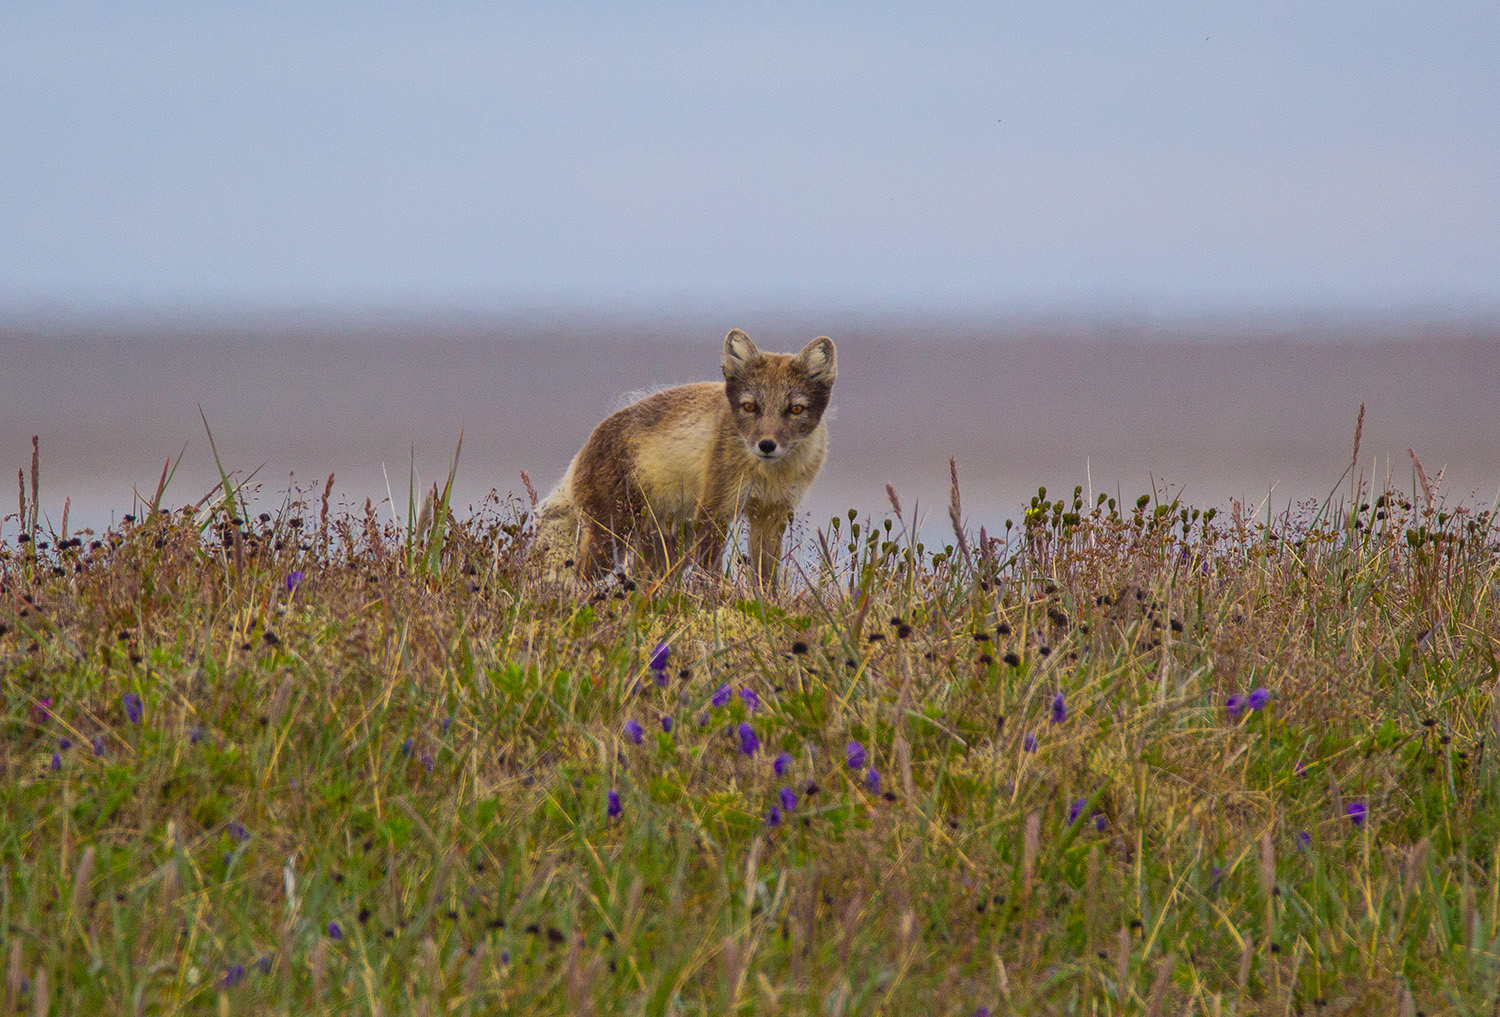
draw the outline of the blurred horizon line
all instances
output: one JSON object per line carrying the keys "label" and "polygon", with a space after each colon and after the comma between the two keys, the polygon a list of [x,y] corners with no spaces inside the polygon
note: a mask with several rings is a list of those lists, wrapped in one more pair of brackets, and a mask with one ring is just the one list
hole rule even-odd
{"label": "blurred horizon line", "polygon": [[582,340],[605,338],[597,333],[623,326],[650,325],[659,341],[662,329],[698,330],[710,318],[726,329],[768,323],[770,327],[862,330],[912,327],[942,342],[1015,331],[1032,338],[1145,342],[1217,339],[1398,341],[1416,334],[1475,330],[1500,334],[1500,302],[1466,301],[1326,302],[1102,301],[945,301],[745,298],[692,296],[679,298],[569,300],[564,298],[481,301],[145,301],[66,302],[37,299],[0,304],[0,331],[37,338],[57,337],[123,339],[142,331],[233,333],[252,339],[259,332],[314,331],[331,339],[346,339],[358,331],[379,333],[420,326],[440,330],[433,339],[463,339],[494,330],[576,327]]}

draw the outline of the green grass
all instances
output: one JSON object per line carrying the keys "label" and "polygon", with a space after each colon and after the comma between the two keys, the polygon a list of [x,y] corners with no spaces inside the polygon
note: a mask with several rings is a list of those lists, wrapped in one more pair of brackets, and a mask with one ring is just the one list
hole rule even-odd
{"label": "green grass", "polygon": [[[570,597],[527,575],[525,506],[492,500],[466,520],[450,513],[444,491],[401,526],[291,496],[278,513],[251,518],[227,477],[216,507],[154,512],[73,545],[62,531],[0,548],[0,924],[7,1013],[971,1014],[981,1005],[1012,1014],[1493,1013],[1500,984],[1500,782],[1496,761],[1500,549],[1489,513],[1443,511],[1392,493],[1267,521],[1198,513],[1172,502],[1119,506],[1037,498],[1020,525],[939,548],[912,542],[904,518],[830,520],[773,601],[639,577],[626,589]],[[1225,697],[1265,687],[1271,705],[1230,718]],[[881,787],[845,764],[848,742],[861,741]],[[672,647],[665,689],[647,663],[658,641]],[[762,742],[753,758],[740,754],[734,727],[745,720]],[[765,818],[784,786],[798,798],[774,828]],[[128,718],[124,696],[140,696],[141,720]]]}

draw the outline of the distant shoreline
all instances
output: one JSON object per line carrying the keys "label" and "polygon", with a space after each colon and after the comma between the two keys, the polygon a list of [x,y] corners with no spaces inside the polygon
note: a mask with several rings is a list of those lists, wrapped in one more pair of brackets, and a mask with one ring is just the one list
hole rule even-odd
{"label": "distant shoreline", "polygon": [[[1349,462],[1357,407],[1367,405],[1360,466],[1411,490],[1411,448],[1452,501],[1490,505],[1500,482],[1500,323],[1448,321],[1405,333],[1396,319],[1364,333],[1272,330],[1193,343],[1186,332],[1095,322],[1091,330],[913,327],[898,322],[818,325],[789,314],[763,323],[736,319],[769,349],[784,348],[821,331],[836,335],[841,357],[828,463],[802,506],[818,522],[849,508],[884,513],[887,481],[904,499],[946,518],[949,456],[957,457],[966,517],[992,527],[1018,516],[1039,485],[1070,497],[1075,484],[1131,500],[1165,478],[1194,505],[1225,507],[1232,496],[1281,508],[1328,494]],[[218,480],[197,407],[208,417],[226,468],[259,473],[263,499],[274,500],[290,483],[321,487],[330,471],[351,505],[393,494],[403,506],[413,447],[423,482],[444,474],[461,430],[465,436],[455,504],[468,505],[492,489],[520,492],[522,469],[544,494],[595,424],[626,392],[716,376],[721,324],[613,319],[417,326],[405,318],[378,328],[331,317],[327,326],[254,324],[202,333],[183,322],[153,330],[140,323],[0,327],[0,468],[29,467],[31,434],[41,435],[43,508],[56,519],[67,496],[75,525],[99,525],[128,511],[132,489],[153,490],[165,461],[187,449],[168,501],[197,500]]]}

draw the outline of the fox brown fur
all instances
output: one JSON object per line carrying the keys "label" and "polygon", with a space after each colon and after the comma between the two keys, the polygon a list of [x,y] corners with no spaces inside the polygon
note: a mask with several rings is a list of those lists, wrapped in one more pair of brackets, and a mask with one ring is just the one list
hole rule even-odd
{"label": "fox brown fur", "polygon": [[667,570],[679,552],[710,574],[715,574],[734,521],[748,516],[750,558],[758,581],[768,588],[773,582],[786,522],[824,461],[827,441],[825,413],[836,374],[836,350],[828,336],[814,339],[798,355],[763,353],[737,328],[725,337],[722,366],[725,381],[684,385],[658,392],[614,413],[598,425],[540,508],[537,538],[545,571],[554,578],[598,579],[627,556],[657,572]]}

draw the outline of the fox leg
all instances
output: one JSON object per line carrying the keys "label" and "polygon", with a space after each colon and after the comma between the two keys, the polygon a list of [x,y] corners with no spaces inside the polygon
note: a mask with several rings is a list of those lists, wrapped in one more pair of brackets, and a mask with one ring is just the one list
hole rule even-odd
{"label": "fox leg", "polygon": [[634,530],[631,535],[631,551],[636,563],[636,567],[657,575],[664,575],[669,569],[677,547],[674,527],[671,520],[658,518],[648,503],[636,514]]}
{"label": "fox leg", "polygon": [[780,555],[782,538],[787,524],[787,507],[780,505],[767,505],[752,502],[745,507],[749,520],[749,555],[754,574],[756,586],[764,593],[775,593],[777,586],[777,568]]}
{"label": "fox leg", "polygon": [[633,536],[631,546],[635,569],[657,577],[665,576],[672,569],[677,543],[670,532],[647,523],[642,525]]}
{"label": "fox leg", "polygon": [[579,578],[590,581],[600,578],[612,569],[615,557],[615,537],[609,527],[596,517],[588,516],[584,523],[584,535],[579,549],[578,572]]}
{"label": "fox leg", "polygon": [[700,512],[695,520],[693,528],[692,551],[693,560],[706,575],[715,576],[719,575],[720,563],[727,540],[729,521],[707,512]]}

